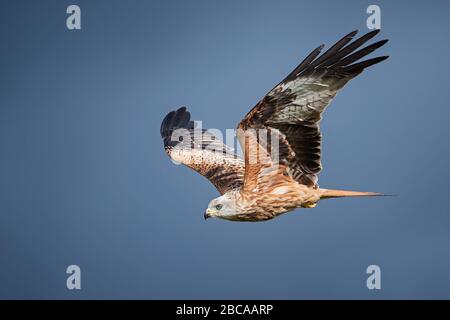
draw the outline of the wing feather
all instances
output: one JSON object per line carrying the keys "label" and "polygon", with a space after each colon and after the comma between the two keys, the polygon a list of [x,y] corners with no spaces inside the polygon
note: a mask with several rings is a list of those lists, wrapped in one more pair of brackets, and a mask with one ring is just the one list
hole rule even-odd
{"label": "wing feather", "polygon": [[[318,174],[321,170],[321,136],[319,124],[324,111],[341,88],[368,67],[387,59],[387,56],[377,57],[360,62],[356,62],[385,44],[387,40],[380,41],[356,51],[360,47],[377,34],[380,30],[375,30],[353,41],[357,31],[353,31],[345,36],[324,53],[320,55],[323,45],[314,50],[282,81],[263,97],[238,125],[238,130],[244,131],[265,129],[278,134],[279,145],[278,162],[283,166],[279,174],[288,175],[299,183],[313,187],[317,187]],[[259,179],[246,172],[244,184],[256,184],[249,179]],[[260,166],[253,164],[251,168],[252,172],[267,170],[261,164]],[[245,162],[247,166],[247,155],[243,139],[239,139],[245,154]]]}
{"label": "wing feather", "polygon": [[244,171],[244,161],[210,131],[196,127],[195,123],[190,120],[190,113],[183,107],[175,111],[168,113],[162,122],[160,131],[166,153],[175,161],[184,164],[207,178],[218,190],[222,195],[229,190],[241,187],[243,183]]}

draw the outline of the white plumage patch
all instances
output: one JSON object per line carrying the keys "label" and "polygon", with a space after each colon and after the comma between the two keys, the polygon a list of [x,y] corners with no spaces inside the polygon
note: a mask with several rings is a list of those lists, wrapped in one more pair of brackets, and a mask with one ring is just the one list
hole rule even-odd
{"label": "white plumage patch", "polygon": [[274,189],[271,193],[273,194],[277,194],[279,195],[284,194],[289,192],[289,187],[287,186],[280,186],[282,187],[278,187]]}

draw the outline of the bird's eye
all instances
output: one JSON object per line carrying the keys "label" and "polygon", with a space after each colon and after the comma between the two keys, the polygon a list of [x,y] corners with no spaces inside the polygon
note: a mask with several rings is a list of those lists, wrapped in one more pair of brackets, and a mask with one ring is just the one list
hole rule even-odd
{"label": "bird's eye", "polygon": [[219,204],[214,207],[218,210],[221,210],[222,206],[222,204]]}

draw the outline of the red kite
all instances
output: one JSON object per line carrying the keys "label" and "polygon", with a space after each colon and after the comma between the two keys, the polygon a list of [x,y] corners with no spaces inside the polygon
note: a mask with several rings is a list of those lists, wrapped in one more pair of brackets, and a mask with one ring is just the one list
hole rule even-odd
{"label": "red kite", "polygon": [[[380,195],[378,193],[325,189],[318,187],[318,175],[321,170],[321,134],[319,126],[322,114],[339,90],[366,68],[385,60],[387,55],[356,62],[385,44],[388,40],[382,40],[357,50],[380,31],[375,30],[353,41],[357,31],[352,32],[344,37],[321,55],[324,44],[314,50],[281,82],[262,98],[239,123],[237,135],[244,154],[244,160],[236,155],[215,135],[207,130],[196,128],[196,124],[190,120],[190,113],[183,107],[166,115],[161,125],[161,134],[166,152],[173,160],[185,164],[210,180],[222,195],[210,201],[204,218],[215,217],[235,221],[262,221],[271,219],[296,208],[314,208],[319,200],[325,198]],[[263,130],[268,138],[262,140],[260,134]]]}

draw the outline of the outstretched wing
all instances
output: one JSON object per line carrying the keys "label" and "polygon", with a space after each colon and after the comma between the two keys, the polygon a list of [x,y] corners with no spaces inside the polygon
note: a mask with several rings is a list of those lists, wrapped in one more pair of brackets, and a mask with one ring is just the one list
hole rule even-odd
{"label": "outstretched wing", "polygon": [[[279,164],[286,167],[284,173],[298,182],[312,187],[317,185],[317,176],[321,169],[321,136],[319,124],[323,112],[340,89],[350,80],[359,74],[366,68],[382,61],[389,57],[383,56],[357,62],[359,60],[385,44],[387,40],[379,41],[356,51],[360,47],[380,31],[375,30],[352,42],[351,41],[358,31],[353,31],[340,40],[324,53],[320,55],[324,45],[320,46],[313,51],[281,82],[270,91],[246,116],[237,127],[245,132],[249,129],[267,129],[278,136],[279,144]],[[262,166],[249,166],[247,170],[261,171]],[[249,171],[244,179],[247,185],[247,179],[256,179]],[[242,139],[241,144],[245,148]]]}
{"label": "outstretched wing", "polygon": [[189,167],[209,179],[218,190],[222,194],[232,189],[241,187],[243,183],[244,171],[244,161],[211,132],[205,129],[197,128],[195,123],[190,120],[190,113],[183,107],[175,111],[168,113],[162,122],[160,132],[163,139],[165,151],[172,159]]}

